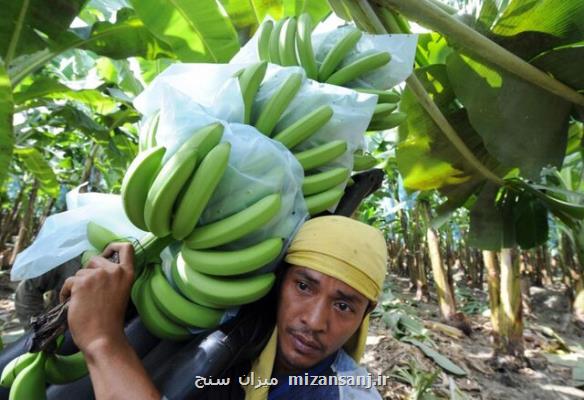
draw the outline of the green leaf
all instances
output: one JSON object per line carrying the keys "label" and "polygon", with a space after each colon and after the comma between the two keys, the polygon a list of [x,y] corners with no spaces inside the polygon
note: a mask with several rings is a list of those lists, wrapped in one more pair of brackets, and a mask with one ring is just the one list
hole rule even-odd
{"label": "green leaf", "polygon": [[556,79],[577,90],[584,90],[584,73],[582,72],[584,67],[584,41],[556,48],[539,55],[530,62],[540,69],[551,74]]}
{"label": "green leaf", "polygon": [[170,44],[179,59],[186,62],[228,62],[239,49],[238,35],[230,20],[215,0],[199,0],[195,2],[186,0],[132,0],[132,4],[140,18],[149,30],[160,39]]}
{"label": "green leaf", "polygon": [[115,84],[120,89],[126,92],[137,96],[143,89],[142,85],[131,70],[128,60],[113,60],[109,58],[101,57],[103,58],[98,59],[96,65],[98,75],[107,82]]}
{"label": "green leaf", "polygon": [[[409,189],[419,190],[440,189],[448,196],[456,194],[456,204],[464,204],[483,179],[462,157],[415,98],[410,89],[406,87],[400,103],[400,110],[408,115],[407,120],[399,128],[399,143],[396,151],[397,165],[404,179],[404,185]],[[500,165],[487,152],[480,137],[469,123],[466,112],[458,107],[444,64],[415,69],[415,74],[470,150],[490,169],[499,174]]]}
{"label": "green leaf", "polygon": [[173,58],[174,53],[170,45],[163,40],[157,39],[144,25],[141,19],[137,17],[135,11],[127,8],[118,11],[115,23],[105,22],[98,22],[89,28],[82,28],[72,29],[70,33],[60,38],[59,45],[69,48],[79,48],[92,51],[98,54],[116,59],[125,59],[129,57],[143,57],[149,59],[154,59],[162,57]]}
{"label": "green leaf", "polygon": [[97,90],[80,90],[76,91],[71,89],[57,80],[49,77],[42,77],[27,84],[22,84],[14,94],[14,100],[15,104],[22,104],[28,101],[43,98],[71,100],[80,102],[87,105],[96,112],[102,114],[109,113],[118,107],[118,103]]}
{"label": "green leaf", "polygon": [[496,204],[496,198],[499,188],[491,183],[487,183],[481,191],[477,199],[470,212],[470,226],[468,240],[469,246],[478,248],[485,250],[498,251],[505,246],[504,233],[506,228],[504,218],[501,210]]}
{"label": "green leaf", "polygon": [[458,376],[465,376],[468,374],[464,370],[455,364],[448,358],[440,353],[421,342],[415,339],[411,338],[402,338],[401,341],[411,344],[419,348],[426,356],[430,358],[440,367],[445,371]]}
{"label": "green leaf", "polygon": [[419,35],[418,44],[418,52],[420,52],[430,64],[445,64],[447,56],[452,52],[452,48],[449,47],[445,38],[445,37],[435,32],[421,34]]}
{"label": "green leaf", "polygon": [[512,74],[498,70],[459,53],[452,53],[448,58],[447,64],[448,76],[458,99],[468,110],[470,122],[483,139],[489,153],[506,165],[520,168],[523,175],[531,178],[536,179],[544,166],[551,165],[560,166],[565,153],[569,113],[571,105],[566,101],[516,77]]}
{"label": "green leaf", "polygon": [[503,11],[503,13],[493,28],[493,33],[503,36],[512,36],[517,35],[523,32],[538,32],[547,34],[560,39],[566,43],[577,41],[584,40],[584,9],[581,0],[528,0],[518,1],[510,1],[510,5]]}
{"label": "green leaf", "polygon": [[515,227],[516,241],[519,246],[524,249],[529,249],[540,245],[546,242],[548,238],[548,214],[547,209],[543,206],[539,200],[530,196],[523,195],[519,197],[518,201],[513,211]]}
{"label": "green leaf", "polygon": [[55,174],[48,163],[36,148],[17,148],[13,151],[18,157],[28,171],[32,173],[39,182],[41,190],[42,190],[49,195],[55,197],[59,194],[59,184]]}
{"label": "green leaf", "polygon": [[11,161],[14,143],[13,128],[13,106],[12,89],[8,75],[1,59],[0,60],[0,186],[1,186],[8,171]]}
{"label": "green leaf", "polygon": [[55,38],[67,30],[86,2],[86,0],[11,0],[2,3],[2,11],[0,15],[0,56],[9,62],[18,55],[33,53],[46,47],[42,38],[34,31],[39,31],[51,38]]}

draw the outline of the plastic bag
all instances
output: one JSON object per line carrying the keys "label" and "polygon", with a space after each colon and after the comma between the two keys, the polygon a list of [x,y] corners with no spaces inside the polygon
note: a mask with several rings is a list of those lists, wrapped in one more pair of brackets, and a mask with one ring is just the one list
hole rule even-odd
{"label": "plastic bag", "polygon": [[[351,82],[346,86],[353,87],[375,88],[382,90],[391,88],[407,79],[413,70],[414,60],[418,38],[416,34],[393,34],[375,35],[364,32],[355,49],[344,59],[344,63],[353,59],[356,55],[372,49],[390,52],[392,59],[386,66],[382,67]],[[312,40],[317,66],[321,64],[329,50],[346,31],[351,26],[333,14],[323,22],[317,25],[312,34]],[[231,64],[253,63],[258,61],[257,48],[257,34],[231,59]]]}
{"label": "plastic bag", "polygon": [[37,277],[73,258],[92,247],[88,241],[86,231],[88,222],[92,221],[104,226],[121,237],[140,238],[146,233],[133,225],[126,217],[120,195],[96,193],[80,193],[77,188],[67,194],[66,198],[68,211],[49,216],[43,225],[34,242],[22,252],[18,254],[11,272],[11,281],[19,280]]}

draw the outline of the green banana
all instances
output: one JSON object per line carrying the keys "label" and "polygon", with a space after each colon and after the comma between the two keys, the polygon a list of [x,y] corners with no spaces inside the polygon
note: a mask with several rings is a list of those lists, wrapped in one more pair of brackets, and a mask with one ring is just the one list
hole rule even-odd
{"label": "green banana", "polygon": [[117,240],[119,236],[114,233],[106,228],[90,220],[87,225],[87,237],[90,244],[96,249],[101,252],[106,248],[108,244]]}
{"label": "green banana", "polygon": [[225,307],[237,306],[249,303],[257,300],[265,295],[270,289],[275,281],[275,277],[274,273],[267,273],[250,277],[240,278],[234,278],[214,277],[200,273],[190,267],[179,257],[177,264],[177,271],[179,271],[179,280],[188,285],[189,296],[194,302],[216,304]]}
{"label": "green banana", "polygon": [[319,69],[318,75],[319,81],[324,82],[333,74],[342,61],[355,46],[362,36],[362,31],[355,29],[349,29],[345,34],[345,35],[338,40],[327,54],[324,59]]}
{"label": "green banana", "polygon": [[260,26],[256,34],[258,38],[257,44],[258,54],[258,59],[262,61],[269,61],[269,48],[270,38],[272,31],[274,27],[274,23],[270,20],[265,20]]}
{"label": "green banana", "polygon": [[305,177],[302,186],[304,196],[310,195],[328,190],[344,182],[348,179],[350,171],[346,168],[340,167]]}
{"label": "green banana", "polygon": [[51,384],[64,384],[75,381],[87,375],[88,371],[83,353],[79,351],[79,352],[69,355],[65,355],[53,354],[48,356],[45,363],[45,368],[46,380]]}
{"label": "green banana", "polygon": [[397,109],[397,104],[385,103],[380,103],[376,105],[372,118],[372,121],[376,121],[388,116],[392,114],[391,113]]}
{"label": "green banana", "polygon": [[175,202],[181,190],[192,174],[200,160],[214,147],[220,142],[223,132],[223,126],[219,123],[213,123],[196,131],[163,166],[160,170],[149,189],[144,211],[145,220],[149,231],[159,237],[166,237],[171,231],[171,217]]}
{"label": "green banana", "polygon": [[298,61],[296,55],[296,50],[295,41],[296,35],[297,23],[295,18],[289,18],[284,24],[280,33],[279,40],[279,53],[280,61],[282,66],[294,66],[298,65]]}
{"label": "green banana", "polygon": [[285,146],[290,149],[302,142],[311,136],[324,126],[333,116],[333,109],[328,105],[324,105],[319,107],[305,116],[299,119],[292,124],[275,135],[273,139],[280,142]]}
{"label": "green banana", "polygon": [[140,135],[139,144],[139,152],[145,151],[151,148],[156,146],[156,133],[159,121],[160,116],[160,112],[157,113],[152,119],[148,125],[145,129],[145,133]]}
{"label": "green banana", "polygon": [[161,268],[156,266],[144,270],[132,288],[132,298],[140,316],[141,320],[150,333],[162,339],[167,339],[177,341],[184,340],[191,336],[187,328],[176,323],[165,316],[158,308],[154,302],[153,294],[150,288],[150,281],[154,272],[151,268]]}
{"label": "green banana", "polygon": [[350,187],[354,185],[355,183],[355,181],[351,178],[349,178],[347,182],[347,187]]}
{"label": "green banana", "polygon": [[325,81],[327,83],[341,86],[355,79],[364,74],[372,71],[385,65],[391,61],[391,55],[387,52],[376,52],[372,53],[366,53],[361,57],[336,71]]}
{"label": "green banana", "polygon": [[390,90],[386,91],[374,89],[362,88],[356,88],[355,90],[363,93],[374,94],[378,96],[378,103],[398,103],[400,100],[400,94],[394,91]]}
{"label": "green banana", "polygon": [[223,310],[213,309],[191,302],[178,293],[174,289],[167,280],[160,267],[156,267],[153,276],[150,280],[150,287],[153,298],[156,305],[168,318],[181,325],[192,327],[205,328],[212,328],[218,326],[221,319],[224,313]]}
{"label": "green banana", "polygon": [[273,194],[267,196],[250,206],[224,219],[202,226],[196,228],[185,240],[186,246],[192,249],[205,249],[223,245],[241,238],[263,226],[276,216],[280,209],[281,205],[281,194]]}
{"label": "green banana", "polygon": [[344,193],[343,189],[337,188],[333,188],[326,191],[306,197],[305,198],[306,204],[310,215],[314,216],[326,210],[337,203],[340,200]]}
{"label": "green banana", "polygon": [[361,171],[368,170],[372,168],[379,163],[377,159],[370,154],[363,154],[356,151],[353,155],[353,171]]}
{"label": "green banana", "polygon": [[303,77],[301,73],[291,73],[274,93],[270,99],[266,101],[259,113],[254,125],[259,131],[268,136],[270,136],[281,116],[298,92],[302,84]]}
{"label": "green banana", "polygon": [[121,193],[124,210],[130,221],[137,227],[145,231],[148,230],[144,217],[144,210],[149,188],[155,179],[160,168],[165,151],[165,147],[154,147],[139,154],[130,164],[122,182]]}
{"label": "green banana", "polygon": [[9,388],[13,383],[18,374],[25,368],[31,364],[37,359],[38,353],[25,353],[18,356],[11,360],[4,368],[1,375],[0,380],[0,386],[7,388]]}
{"label": "green banana", "polygon": [[296,44],[298,57],[300,64],[306,72],[308,78],[314,80],[318,79],[318,69],[315,58],[312,44],[311,35],[313,27],[311,18],[308,13],[303,13],[298,20],[297,27]]}
{"label": "green banana", "polygon": [[9,395],[9,400],[16,400],[29,399],[40,400],[46,398],[46,389],[44,364],[46,360],[46,353],[42,352],[38,352],[34,361],[19,372],[12,384]]}
{"label": "green banana", "polygon": [[239,78],[239,82],[244,103],[244,124],[250,124],[253,102],[267,69],[267,62],[263,61],[262,62],[252,65],[244,69]]}
{"label": "green banana", "polygon": [[191,268],[187,267],[185,262],[180,253],[171,266],[171,272],[173,281],[176,285],[180,293],[187,298],[197,304],[214,309],[224,309],[225,307],[206,301],[198,296],[196,291],[193,287],[196,283],[191,273]]}
{"label": "green banana", "polygon": [[101,252],[95,249],[89,249],[84,252],[83,253],[81,257],[81,263],[82,267],[85,267],[87,263],[91,260],[92,257],[98,256],[102,253]]}
{"label": "green banana", "polygon": [[282,18],[276,22],[271,32],[268,49],[269,49],[269,62],[276,64],[281,64],[280,55],[280,33],[287,19],[288,18]]}
{"label": "green banana", "polygon": [[344,154],[347,149],[347,143],[343,140],[335,140],[302,152],[294,153],[294,155],[300,163],[305,171],[308,171],[326,164]]}
{"label": "green banana", "polygon": [[371,131],[379,131],[391,129],[396,127],[406,120],[407,114],[401,112],[397,112],[389,115],[383,118],[379,119],[372,120],[369,125],[367,129]]}
{"label": "green banana", "polygon": [[269,238],[259,243],[243,249],[230,251],[210,250],[193,250],[183,245],[181,253],[184,262],[197,271],[210,275],[217,276],[229,276],[242,274],[254,271],[276,259],[282,250],[283,242],[281,238]]}
{"label": "green banana", "polygon": [[218,145],[209,152],[203,159],[190,181],[186,186],[186,190],[178,197],[176,211],[173,218],[171,228],[173,237],[180,240],[189,235],[194,229],[204,209],[224,174],[227,167],[231,148],[231,143],[224,142]]}

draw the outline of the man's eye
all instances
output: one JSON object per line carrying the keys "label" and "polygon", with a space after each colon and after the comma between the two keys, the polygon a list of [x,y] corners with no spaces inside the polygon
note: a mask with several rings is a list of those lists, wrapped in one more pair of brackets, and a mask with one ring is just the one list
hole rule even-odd
{"label": "man's eye", "polygon": [[351,311],[351,307],[348,304],[344,303],[338,303],[338,305],[337,305],[340,310],[344,312]]}
{"label": "man's eye", "polygon": [[299,281],[298,283],[297,281],[297,286],[301,291],[305,291],[308,290],[308,285],[304,282]]}

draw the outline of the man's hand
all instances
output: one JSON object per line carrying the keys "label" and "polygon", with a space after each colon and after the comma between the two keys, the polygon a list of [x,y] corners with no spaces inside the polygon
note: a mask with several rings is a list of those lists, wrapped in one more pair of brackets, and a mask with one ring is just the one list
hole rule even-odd
{"label": "man's hand", "polygon": [[[112,243],[104,251],[101,256],[93,257],[85,267],[66,280],[60,293],[61,302],[70,297],[68,313],[68,325],[74,341],[82,352],[91,354],[92,349],[96,351],[103,346],[115,346],[126,342],[124,334],[124,316],[134,278],[134,250],[131,244],[125,243]],[[106,259],[112,256],[115,251],[119,256],[119,264],[114,263]]]}

